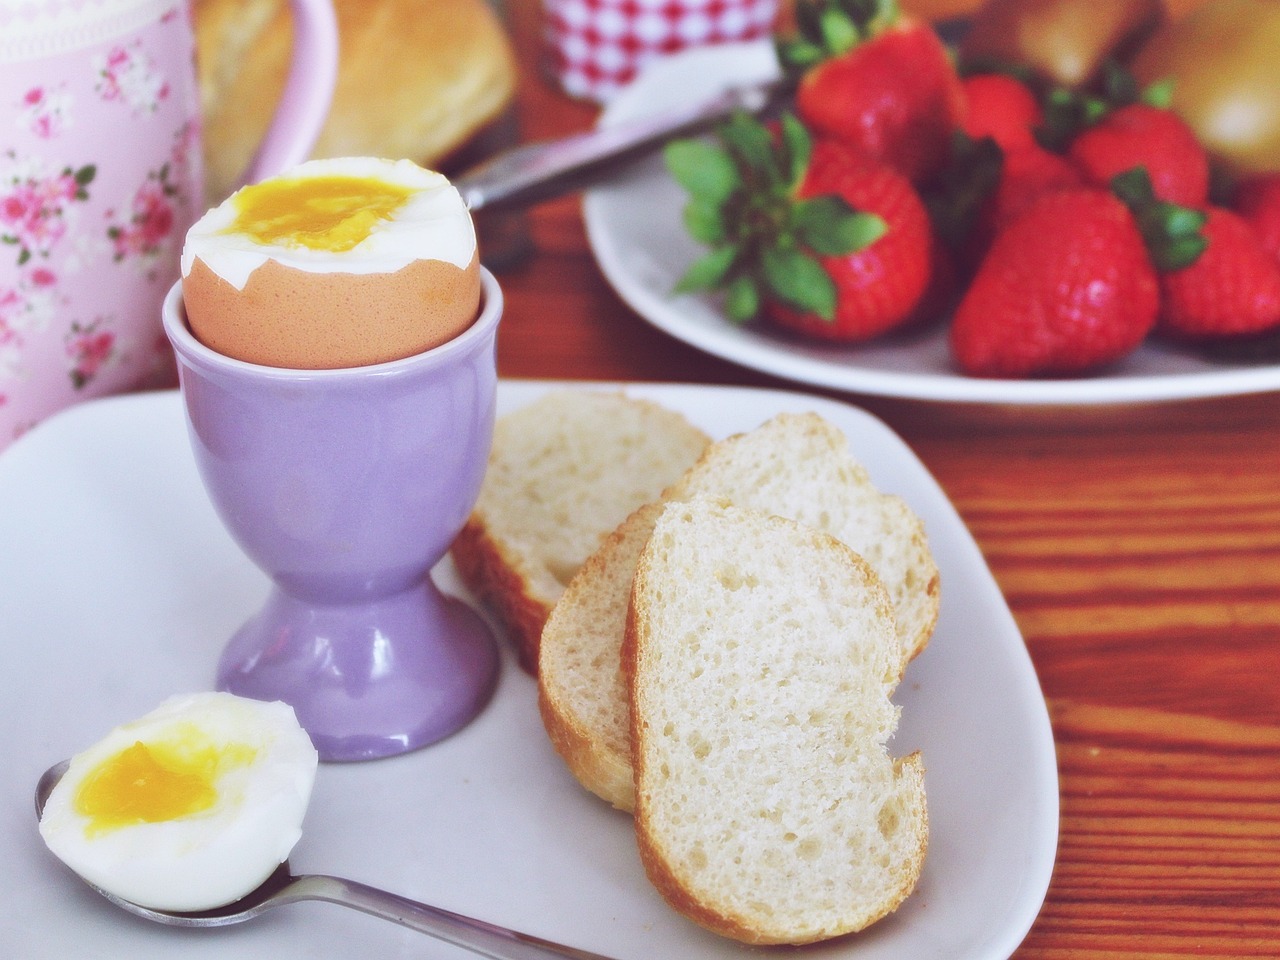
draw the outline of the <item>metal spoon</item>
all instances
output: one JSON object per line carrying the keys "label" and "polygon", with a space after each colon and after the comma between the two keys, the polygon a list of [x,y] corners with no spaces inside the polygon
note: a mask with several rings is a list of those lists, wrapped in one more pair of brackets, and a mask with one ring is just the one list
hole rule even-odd
{"label": "metal spoon", "polygon": [[[350,880],[324,875],[292,875],[286,861],[261,886],[234,903],[207,911],[184,913],[154,910],[126,900],[92,884],[87,884],[108,900],[127,911],[158,923],[184,927],[218,927],[247,921],[274,907],[307,900],[317,900],[349,907],[402,925],[495,960],[610,960],[599,954],[574,948],[430,906]],[[37,817],[41,816],[48,796],[67,770],[68,762],[64,760],[47,770],[40,778],[34,795]]]}

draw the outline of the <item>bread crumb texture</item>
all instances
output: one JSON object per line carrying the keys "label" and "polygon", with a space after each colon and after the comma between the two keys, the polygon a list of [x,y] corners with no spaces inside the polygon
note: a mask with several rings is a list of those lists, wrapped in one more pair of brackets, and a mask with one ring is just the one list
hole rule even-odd
{"label": "bread crumb texture", "polygon": [[922,521],[899,496],[882,492],[874,486],[865,467],[853,456],[844,432],[816,413],[780,414],[755,429],[714,444],[694,467],[666,492],[670,500],[700,496],[736,506],[776,513],[831,534],[862,556],[875,570],[894,600],[904,663],[924,649],[935,627],[939,608],[939,573],[929,549]]}
{"label": "bread crumb texture", "polygon": [[897,763],[886,750],[899,714],[890,698],[899,675],[900,653],[891,601],[873,567],[835,538],[790,520],[696,499],[666,506],[638,562],[624,653],[630,685],[637,834],[645,866],[656,886],[677,909],[719,933],[752,943],[805,943],[859,930],[894,909],[914,887],[922,864],[928,826],[919,756]]}
{"label": "bread crumb texture", "polygon": [[[476,507],[453,552],[468,586],[503,612],[518,606],[541,608],[541,617],[531,616],[517,641],[525,667],[536,670],[538,641],[544,620],[577,570],[602,542],[635,508],[658,498],[664,488],[691,466],[711,439],[679,413],[620,392],[553,390],[497,421],[485,480]],[[488,555],[482,559],[471,556],[480,550]]]}

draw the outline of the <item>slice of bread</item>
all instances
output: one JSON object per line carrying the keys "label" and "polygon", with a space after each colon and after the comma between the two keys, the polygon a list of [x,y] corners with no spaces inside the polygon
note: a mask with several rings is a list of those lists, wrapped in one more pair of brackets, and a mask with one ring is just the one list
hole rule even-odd
{"label": "slice of bread", "polygon": [[923,764],[918,753],[896,762],[886,750],[899,716],[890,698],[900,676],[901,656],[890,599],[869,564],[827,533],[779,517],[693,500],[666,505],[641,553],[633,582],[622,657],[631,699],[631,740],[636,789],[635,826],[642,861],[651,881],[676,910],[719,934],[753,944],[808,943],[860,930],[896,909],[915,887],[923,865],[928,833]]}
{"label": "slice of bread", "polygon": [[[816,414],[780,414],[756,429],[712,444],[694,466],[665,492],[665,499],[682,500],[697,496],[795,519],[831,533],[866,558],[888,588],[894,603],[900,651],[899,671],[927,644],[938,615],[939,575],[920,520],[899,497],[879,492],[872,484],[865,469],[852,457],[845,434]],[[631,578],[658,511],[649,506],[634,513],[604,543],[570,583],[543,630],[539,671],[539,706],[548,735],[576,778],[588,789],[620,809],[632,809],[627,703],[618,663]]]}
{"label": "slice of bread", "polygon": [[572,580],[551,613],[543,632],[538,675],[538,706],[551,743],[580,783],[593,793],[622,810],[631,811],[634,797],[630,747],[628,694],[620,658],[633,576],[640,556],[663,505],[655,501],[638,509],[617,528],[588,560]]}
{"label": "slice of bread", "polygon": [[554,390],[497,420],[486,476],[475,508],[450,551],[464,583],[503,620],[526,671],[537,670],[539,636],[549,613],[574,573],[633,509],[654,499],[694,462],[711,440],[680,413],[619,392]]}
{"label": "slice of bread", "polygon": [[929,549],[922,521],[900,497],[877,490],[864,466],[854,458],[845,433],[816,413],[792,414],[783,413],[754,430],[713,445],[698,462],[666,491],[665,498],[680,500],[700,496],[741,507],[760,509],[811,525],[838,538],[867,560],[885,585],[894,605],[903,666],[927,646],[939,614],[939,572]]}

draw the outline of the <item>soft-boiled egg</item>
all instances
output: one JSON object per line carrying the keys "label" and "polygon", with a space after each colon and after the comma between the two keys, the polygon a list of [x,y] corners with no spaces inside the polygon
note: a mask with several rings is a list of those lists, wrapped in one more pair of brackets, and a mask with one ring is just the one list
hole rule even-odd
{"label": "soft-boiled egg", "polygon": [[172,697],[141,719],[117,727],[99,742],[71,759],[68,769],[46,801],[38,829],[51,851],[85,880],[118,897],[153,909],[184,912],[205,910],[233,902],[259,886],[287,857],[299,838],[317,767],[317,752],[288,704],[254,701],[226,693],[199,693]]}
{"label": "soft-boiled egg", "polygon": [[206,214],[189,229],[182,256],[183,298],[188,323],[197,340],[228,357],[264,365],[306,369],[353,367],[405,358],[447,342],[470,326],[478,314],[481,289],[476,235],[470,213],[456,188],[441,174],[404,160],[351,157],[307,161],[281,174],[242,188]]}

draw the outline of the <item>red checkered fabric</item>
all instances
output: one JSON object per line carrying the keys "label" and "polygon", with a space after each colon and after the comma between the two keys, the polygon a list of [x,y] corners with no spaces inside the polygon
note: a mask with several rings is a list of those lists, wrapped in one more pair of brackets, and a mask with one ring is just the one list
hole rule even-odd
{"label": "red checkered fabric", "polygon": [[640,66],[654,58],[693,46],[759,38],[771,33],[778,10],[778,0],[545,0],[545,29],[550,71],[569,95],[604,102],[634,78]]}

